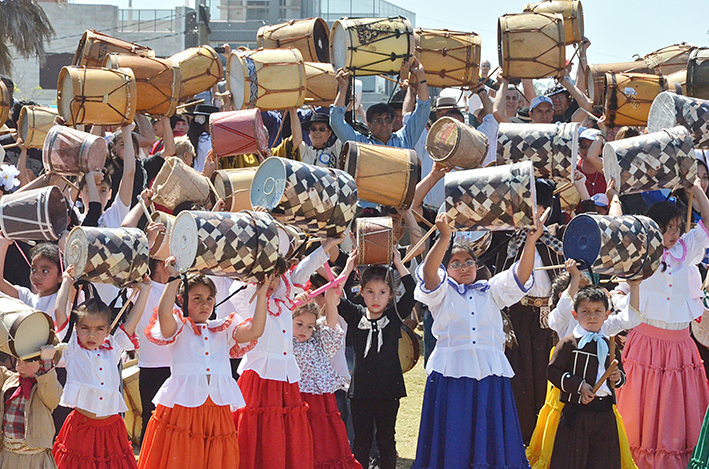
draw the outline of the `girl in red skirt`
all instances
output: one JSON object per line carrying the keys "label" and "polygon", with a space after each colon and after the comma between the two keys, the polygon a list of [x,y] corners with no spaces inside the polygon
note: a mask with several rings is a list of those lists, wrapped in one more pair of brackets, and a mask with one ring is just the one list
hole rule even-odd
{"label": "girl in red skirt", "polygon": [[[208,320],[215,308],[216,290],[214,283],[205,275],[189,275],[178,296],[180,281],[173,256],[165,260],[165,268],[170,277],[145,333],[150,342],[169,347],[171,356],[171,375],[157,393],[153,401],[156,407],[145,432],[139,467],[149,469],[239,468],[239,456],[237,434],[230,413],[245,404],[238,386],[231,374],[230,356],[239,357],[262,334],[266,318],[266,293],[271,280],[269,275],[257,290],[256,310],[253,318],[239,323],[236,312],[216,322]],[[174,308],[176,296],[183,309]],[[182,311],[187,311],[186,318]]]}
{"label": "girl in red skirt", "polygon": [[[128,411],[122,395],[119,391],[121,377],[117,369],[124,351],[138,349],[138,341],[134,332],[145,307],[151,285],[148,276],[138,286],[140,293],[124,324],[119,327],[114,334],[110,334],[110,309],[98,298],[87,300],[74,311],[77,318],[75,332],[68,341],[68,347],[64,354],[67,372],[67,378],[60,405],[74,409],[67,418],[53,446],[53,453],[58,469],[136,469],[137,465],[121,413]],[[58,324],[62,324],[58,332],[66,328],[69,322],[66,314],[67,304],[74,280],[74,267],[70,265],[64,273],[62,283],[57,297],[55,315]]]}

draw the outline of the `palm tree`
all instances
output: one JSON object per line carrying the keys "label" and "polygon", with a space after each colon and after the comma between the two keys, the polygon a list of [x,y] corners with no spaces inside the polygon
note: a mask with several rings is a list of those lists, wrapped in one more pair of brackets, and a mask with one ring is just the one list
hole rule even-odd
{"label": "palm tree", "polygon": [[45,52],[44,42],[50,39],[55,34],[49,20],[41,6],[32,0],[0,0],[0,74],[7,74],[13,69],[11,46],[21,55],[26,58],[34,56],[43,56]]}

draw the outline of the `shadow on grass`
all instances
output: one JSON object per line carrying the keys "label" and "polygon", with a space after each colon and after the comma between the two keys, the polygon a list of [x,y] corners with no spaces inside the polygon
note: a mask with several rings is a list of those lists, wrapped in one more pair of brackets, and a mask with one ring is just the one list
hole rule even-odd
{"label": "shadow on grass", "polygon": [[399,469],[410,469],[412,464],[414,463],[414,460],[412,459],[398,458],[396,468]]}

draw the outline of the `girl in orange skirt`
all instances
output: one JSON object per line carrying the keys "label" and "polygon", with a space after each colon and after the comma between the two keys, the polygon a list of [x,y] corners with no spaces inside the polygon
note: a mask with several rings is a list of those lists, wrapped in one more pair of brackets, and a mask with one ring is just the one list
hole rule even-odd
{"label": "girl in orange skirt", "polygon": [[[245,404],[236,381],[232,378],[229,356],[239,357],[263,333],[266,316],[266,293],[271,280],[269,275],[258,289],[255,313],[252,319],[240,322],[235,312],[218,321],[208,321],[215,308],[216,289],[213,282],[204,275],[190,275],[178,294],[180,280],[173,256],[165,260],[165,268],[170,277],[145,333],[150,342],[170,347],[171,356],[171,375],[157,393],[153,401],[157,405],[145,433],[139,467],[147,469],[212,468],[239,468],[239,454],[236,430],[230,413]],[[176,296],[183,309],[173,307]]]}

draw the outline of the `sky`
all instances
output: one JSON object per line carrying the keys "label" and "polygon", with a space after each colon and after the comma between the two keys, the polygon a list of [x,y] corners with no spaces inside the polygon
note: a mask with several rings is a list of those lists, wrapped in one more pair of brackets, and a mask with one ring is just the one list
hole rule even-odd
{"label": "sky", "polygon": [[[703,46],[709,46],[709,22],[705,23],[700,19],[709,17],[709,0],[680,0],[670,1],[648,0],[586,0],[582,2],[584,12],[585,34],[592,44],[588,52],[589,63],[608,63],[633,60],[635,54],[644,55],[665,46],[681,42],[688,42]],[[417,27],[436,29],[442,28],[461,31],[471,31],[480,35],[482,40],[482,57],[491,61],[493,68],[497,65],[497,18],[504,14],[521,12],[527,2],[523,0],[492,0],[482,1],[438,0],[389,0],[394,4],[415,12]],[[185,5],[185,0],[133,0],[133,8],[168,9]],[[108,0],[104,3],[114,4],[127,9],[128,0]],[[72,0],[76,3],[96,4],[105,2],[93,0]],[[371,4],[371,0],[354,0],[363,3]],[[570,46],[567,50],[567,59],[573,51]],[[190,6],[194,6],[194,0],[187,0]]]}

